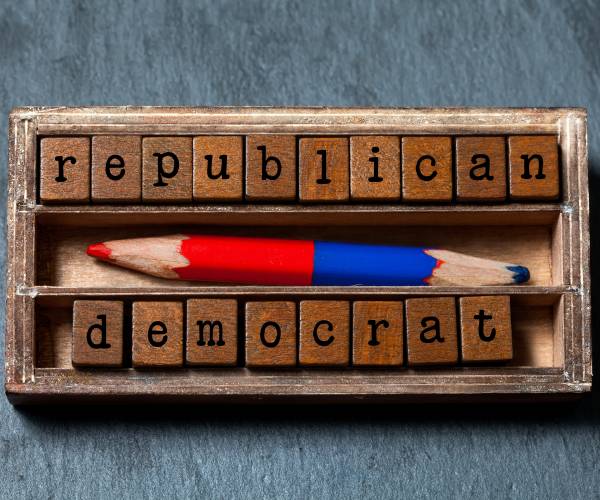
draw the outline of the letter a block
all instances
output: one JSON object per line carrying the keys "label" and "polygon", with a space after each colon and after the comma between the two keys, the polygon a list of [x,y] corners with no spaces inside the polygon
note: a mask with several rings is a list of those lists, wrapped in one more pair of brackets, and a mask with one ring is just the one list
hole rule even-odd
{"label": "letter a block", "polygon": [[70,137],[66,138],[48,137],[40,140],[40,202],[45,203],[75,203],[88,202],[90,197],[90,138]]}
{"label": "letter a block", "polygon": [[456,309],[455,299],[451,297],[431,297],[431,298],[406,299],[407,344],[408,348],[408,366],[439,364],[456,364],[458,359]]}
{"label": "letter a block", "polygon": [[413,137],[409,136],[402,139],[402,196],[404,201],[413,202],[438,202],[451,201],[453,192],[452,179],[452,146],[450,137]]}
{"label": "letter a block", "polygon": [[233,366],[237,364],[238,356],[238,311],[237,301],[233,299],[192,299],[187,301],[187,329],[186,352],[186,364],[193,366]]}
{"label": "letter a block", "polygon": [[132,362],[134,367],[177,367],[183,365],[183,304],[179,302],[133,302],[132,328]]}
{"label": "letter a block", "polygon": [[344,201],[349,200],[349,146],[347,138],[304,138],[300,140],[299,175],[300,181],[299,192],[301,201],[312,202],[321,202]]}
{"label": "letter a block", "polygon": [[558,144],[556,136],[512,136],[508,138],[509,160],[509,171],[510,195],[512,200],[553,200],[558,198],[560,190],[559,181],[559,169]]}
{"label": "letter a block", "polygon": [[249,135],[246,140],[246,200],[294,200],[296,196],[296,138],[292,135]]}
{"label": "letter a block", "polygon": [[296,365],[297,358],[296,304],[292,302],[248,302],[245,307],[246,353],[246,366],[251,367],[291,367]]}
{"label": "letter a block", "polygon": [[163,203],[181,203],[186,202],[191,203],[192,199],[192,137],[144,137],[142,144],[142,195],[143,201]]}
{"label": "letter a block", "polygon": [[497,202],[506,200],[507,195],[506,180],[506,156],[505,139],[501,137],[459,137],[455,139],[456,161],[457,201],[472,201]]}
{"label": "letter a block", "polygon": [[510,296],[481,296],[477,297],[463,297],[459,298],[460,308],[461,342],[462,350],[462,361],[466,363],[471,362],[504,361],[512,360],[513,354],[510,303]]}
{"label": "letter a block", "polygon": [[315,301],[301,301],[300,306],[300,327],[299,360],[301,366],[349,366],[349,354],[350,306],[349,302],[341,301],[313,300]]}
{"label": "letter a block", "polygon": [[95,301],[75,300],[73,306],[72,355],[72,362],[73,366],[106,367],[118,367],[123,366],[123,303],[119,301]]}

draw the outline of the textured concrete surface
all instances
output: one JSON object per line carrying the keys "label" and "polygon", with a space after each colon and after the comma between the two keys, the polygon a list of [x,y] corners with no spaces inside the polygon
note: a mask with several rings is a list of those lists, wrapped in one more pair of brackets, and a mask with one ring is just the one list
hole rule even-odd
{"label": "textured concrete surface", "polygon": [[[599,3],[592,1],[389,2],[249,1],[198,2],[118,1],[75,2],[0,1],[0,150],[6,152],[6,114],[15,105],[146,104],[217,105],[325,105],[424,106],[441,105],[586,106],[590,111],[589,123],[593,217],[597,217],[600,164],[600,96]],[[591,498],[600,495],[600,399],[597,393],[577,404],[564,406],[499,407],[181,408],[57,410],[15,410],[0,396],[0,491],[2,498],[202,497],[339,498],[446,497]],[[0,169],[0,196],[5,197],[6,168]]]}

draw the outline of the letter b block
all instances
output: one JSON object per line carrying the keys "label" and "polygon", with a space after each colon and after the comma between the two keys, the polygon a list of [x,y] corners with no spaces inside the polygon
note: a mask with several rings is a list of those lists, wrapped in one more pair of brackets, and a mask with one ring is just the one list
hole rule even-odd
{"label": "letter b block", "polygon": [[77,366],[118,367],[123,366],[123,303],[119,301],[95,301],[75,300],[73,306],[72,355],[72,365]]}
{"label": "letter b block", "polygon": [[246,137],[246,200],[294,200],[296,196],[296,138],[292,135],[251,135]]}
{"label": "letter b block", "polygon": [[40,149],[40,202],[45,203],[55,203],[59,202],[72,203],[88,202],[90,197],[90,139],[78,137],[49,137],[41,140]]}

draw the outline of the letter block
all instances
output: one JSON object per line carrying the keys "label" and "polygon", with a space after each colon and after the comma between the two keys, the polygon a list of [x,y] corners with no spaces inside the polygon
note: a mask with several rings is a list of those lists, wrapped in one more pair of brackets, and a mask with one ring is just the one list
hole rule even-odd
{"label": "letter block", "polygon": [[179,367],[183,365],[183,304],[179,302],[134,302],[132,310],[132,363],[134,367]]}
{"label": "letter block", "polygon": [[243,196],[243,138],[238,136],[200,136],[194,138],[194,182],[193,188],[194,201],[241,201]]}
{"label": "letter block", "polygon": [[292,135],[249,135],[246,139],[246,184],[245,188],[247,200],[294,200],[296,196],[296,138]]}
{"label": "letter block", "polygon": [[92,141],[91,191],[93,202],[139,202],[141,198],[141,166],[142,140],[141,136],[93,136]]}
{"label": "letter block", "polygon": [[300,302],[300,326],[299,361],[301,366],[349,366],[350,350],[349,344],[350,338],[350,303],[345,301],[310,300]]}
{"label": "letter block", "polygon": [[233,299],[189,299],[187,303],[187,313],[186,364],[193,366],[233,366],[237,364],[238,358],[238,308],[237,301]]}
{"label": "letter block", "polygon": [[345,201],[349,199],[349,147],[347,138],[302,138],[299,142],[299,172],[300,186],[299,193],[301,201],[316,202]]}
{"label": "letter block", "polygon": [[558,144],[556,136],[512,136],[508,138],[509,160],[509,174],[510,194],[511,200],[553,200],[558,198],[560,191],[559,180],[560,176],[559,169]]}
{"label": "letter block", "polygon": [[123,302],[117,301],[98,301],[76,300],[73,305],[72,354],[72,365],[77,366],[118,367],[123,366]]}
{"label": "letter block", "polygon": [[459,298],[460,312],[461,346],[463,362],[507,361],[512,359],[513,355],[510,301],[510,296],[479,296],[477,297],[463,297]]}
{"label": "letter block", "polygon": [[355,200],[376,201],[391,201],[400,200],[401,195],[400,182],[400,140],[398,136],[353,136],[350,140],[351,197]]}
{"label": "letter block", "polygon": [[145,137],[142,142],[142,195],[143,201],[166,203],[192,202],[192,137]]}
{"label": "letter block", "polygon": [[247,302],[245,306],[246,367],[291,367],[297,365],[297,340],[296,317],[296,304],[292,302]]}
{"label": "letter block", "polygon": [[353,325],[352,336],[353,366],[401,366],[404,360],[403,345],[404,314],[402,301],[358,301],[353,303]]}
{"label": "letter block", "polygon": [[90,198],[90,139],[78,137],[47,137],[40,140],[40,202],[45,203],[54,203],[58,202],[73,203],[88,202]]}
{"label": "letter block", "polygon": [[412,366],[438,364],[455,364],[458,360],[456,311],[455,299],[451,297],[432,297],[428,298],[406,299],[406,308],[408,364]]}
{"label": "letter block", "polygon": [[458,201],[485,201],[496,202],[506,200],[507,195],[506,178],[506,145],[504,137],[457,137],[455,141],[456,161],[456,193]]}
{"label": "letter block", "polygon": [[424,137],[408,136],[402,138],[402,196],[404,201],[413,202],[438,202],[451,201],[453,193],[452,176],[452,146],[450,137]]}

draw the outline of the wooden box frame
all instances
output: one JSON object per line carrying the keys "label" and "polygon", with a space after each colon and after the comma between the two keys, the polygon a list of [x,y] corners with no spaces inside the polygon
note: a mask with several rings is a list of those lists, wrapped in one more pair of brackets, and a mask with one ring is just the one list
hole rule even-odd
{"label": "wooden box frame", "polygon": [[[8,240],[5,389],[12,403],[64,402],[171,401],[218,402],[298,401],[302,402],[393,401],[501,400],[574,395],[591,390],[590,298],[586,111],[581,109],[482,109],[220,108],[97,107],[89,108],[31,108],[14,109],[9,118],[9,183],[7,232]],[[81,370],[37,367],[35,360],[36,301],[67,304],[76,297],[180,297],[199,296],[274,297],[374,297],[476,294],[510,294],[531,302],[553,296],[559,305],[555,327],[562,331],[559,367],[465,367],[437,370],[368,371],[354,370],[341,371],[251,372],[241,367],[233,370],[196,369],[150,372],[132,370]],[[446,134],[461,135],[558,134],[561,154],[562,200],[556,203],[513,203],[501,205],[454,204],[449,206],[396,204],[294,205],[253,204],[205,205],[94,205],[52,206],[38,204],[36,172],[38,136],[111,134],[182,135],[215,134],[284,133],[304,135],[395,134]],[[59,220],[65,223],[89,215],[98,225],[116,215],[132,222],[145,217],[164,217],[175,213],[181,223],[204,218],[258,224],[262,217],[275,215],[289,221],[307,220],[338,221],[343,216],[364,224],[373,217],[396,224],[416,224],[442,217],[446,221],[471,217],[471,223],[486,224],[497,217],[523,217],[533,222],[557,219],[553,231],[557,232],[553,273],[558,284],[521,287],[512,286],[479,288],[425,287],[191,287],[187,286],[139,288],[98,287],[78,288],[36,284],[36,229],[38,221]]]}

